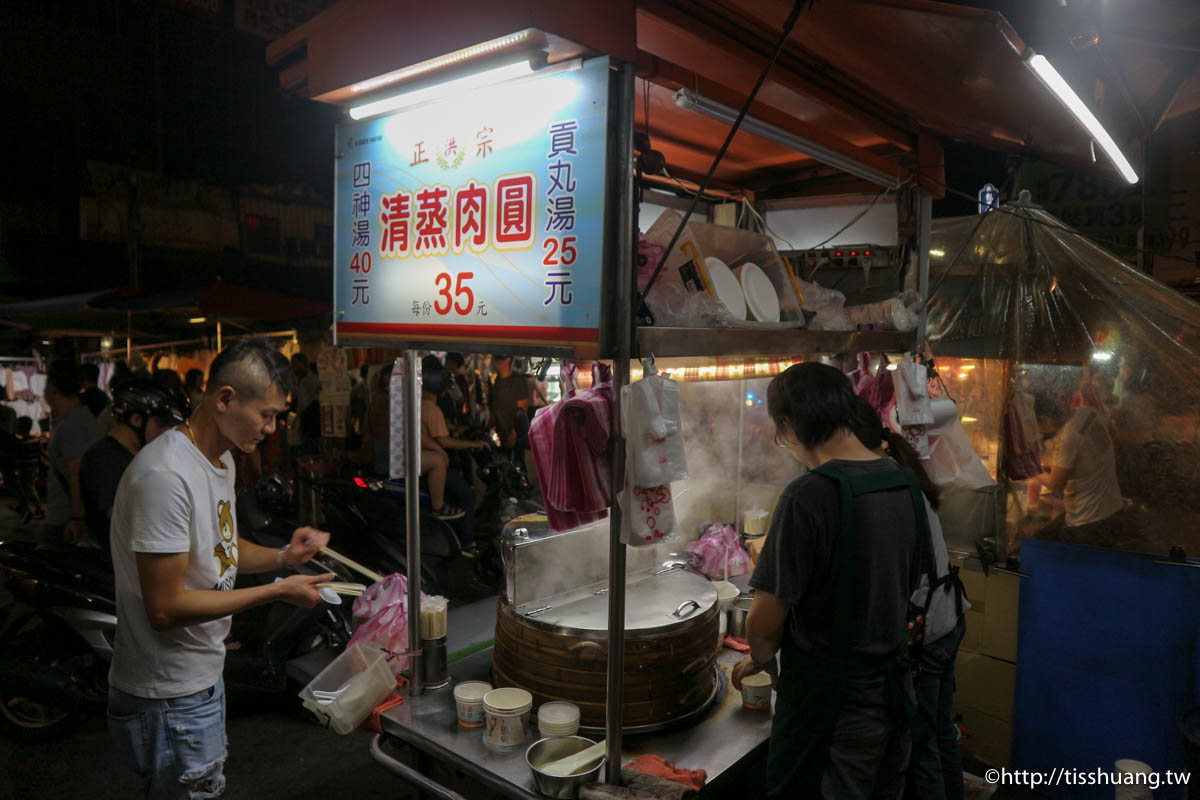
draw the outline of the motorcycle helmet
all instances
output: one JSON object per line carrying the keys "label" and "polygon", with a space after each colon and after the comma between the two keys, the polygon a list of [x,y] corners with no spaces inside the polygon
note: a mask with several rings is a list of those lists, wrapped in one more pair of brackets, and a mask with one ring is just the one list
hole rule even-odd
{"label": "motorcycle helmet", "polygon": [[[148,420],[153,417],[170,426],[182,424],[189,415],[188,400],[180,391],[167,387],[156,381],[149,379],[133,379],[120,384],[114,389],[112,408],[113,416],[134,429],[143,445],[145,444],[145,430]],[[131,420],[134,414],[141,414],[142,422],[140,426],[134,426]]]}

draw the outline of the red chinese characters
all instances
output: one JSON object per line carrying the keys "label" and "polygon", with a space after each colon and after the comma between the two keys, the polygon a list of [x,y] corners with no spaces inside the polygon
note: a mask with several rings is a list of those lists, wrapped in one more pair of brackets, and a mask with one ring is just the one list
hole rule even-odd
{"label": "red chinese characters", "polygon": [[450,188],[442,185],[436,185],[421,188],[416,194],[415,242],[412,254],[420,256],[445,255],[448,250],[448,239],[447,235]]}
{"label": "red chinese characters", "polygon": [[412,203],[412,192],[398,191],[392,194],[380,196],[380,220],[382,235],[379,250],[380,256],[386,258],[407,258],[411,251],[410,226]]}
{"label": "red chinese characters", "polygon": [[536,225],[536,209],[534,201],[536,186],[536,177],[530,172],[501,176],[495,181],[494,194],[496,204],[493,245],[496,250],[508,250],[527,249],[533,245]]}
{"label": "red chinese characters", "polygon": [[472,180],[466,185],[454,190],[454,221],[451,248],[455,254],[460,254],[467,248],[476,253],[484,252],[488,246],[488,196],[490,187],[485,184],[481,185]]}

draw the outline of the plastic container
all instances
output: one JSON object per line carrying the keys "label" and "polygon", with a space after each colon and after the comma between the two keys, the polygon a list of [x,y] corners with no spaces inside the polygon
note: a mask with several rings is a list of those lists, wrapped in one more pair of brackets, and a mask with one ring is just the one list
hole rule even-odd
{"label": "plastic container", "polygon": [[351,645],[312,680],[299,694],[304,706],[337,733],[346,734],[356,729],[363,721],[395,688],[396,680],[388,665],[384,651],[364,643],[356,643]]}
{"label": "plastic container", "polygon": [[549,738],[565,736],[574,736],[578,731],[580,723],[580,709],[575,704],[563,701],[553,701],[542,704],[538,711],[538,724],[539,732],[542,738]]}
{"label": "plastic container", "polygon": [[484,738],[486,743],[503,748],[512,747],[522,744],[527,740],[529,716],[532,706],[532,696],[528,691],[513,687],[506,687],[488,692],[483,699],[486,722]]}
{"label": "plastic container", "polygon": [[493,689],[490,684],[480,681],[466,681],[458,684],[454,689],[454,695],[459,725],[468,728],[474,728],[483,727],[485,720],[485,714],[483,704],[483,697]]}
{"label": "plastic container", "polygon": [[771,676],[766,673],[756,673],[742,679],[742,697],[743,707],[755,710],[764,710],[770,708],[772,691],[771,684]]}
{"label": "plastic container", "polygon": [[712,581],[713,587],[717,590],[720,607],[722,611],[727,611],[738,597],[740,592],[737,586],[730,582],[726,581]]}

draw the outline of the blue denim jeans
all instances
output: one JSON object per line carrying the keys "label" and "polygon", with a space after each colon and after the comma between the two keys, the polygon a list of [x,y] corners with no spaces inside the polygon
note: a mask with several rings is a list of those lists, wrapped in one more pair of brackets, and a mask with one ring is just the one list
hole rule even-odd
{"label": "blue denim jeans", "polygon": [[962,800],[964,796],[962,762],[953,715],[955,685],[954,666],[959,645],[965,633],[965,617],[960,617],[955,628],[935,641],[926,643],[922,650],[921,671],[916,683],[917,703],[921,714],[932,734],[922,749],[913,751],[910,776],[912,789],[917,800]]}
{"label": "blue denim jeans", "polygon": [[220,797],[225,789],[223,766],[227,756],[225,691],[222,679],[214,685],[192,695],[169,699],[154,699],[137,697],[110,686],[108,701],[108,724],[118,757],[123,760],[142,778],[146,797],[158,799],[204,800]]}

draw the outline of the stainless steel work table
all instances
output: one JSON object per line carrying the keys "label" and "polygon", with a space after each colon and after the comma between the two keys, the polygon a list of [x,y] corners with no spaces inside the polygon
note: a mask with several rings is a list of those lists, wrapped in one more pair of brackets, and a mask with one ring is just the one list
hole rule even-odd
{"label": "stainless steel work table", "polygon": [[[449,665],[451,683],[444,688],[411,698],[382,715],[383,733],[463,773],[484,786],[507,797],[525,800],[540,798],[523,755],[528,744],[506,751],[484,745],[482,729],[459,728],[452,687],[463,680],[490,680],[492,650],[490,646]],[[656,733],[623,736],[623,754],[628,758],[647,753],[658,755],[684,769],[704,769],[708,777],[705,794],[719,795],[722,783],[737,776],[734,767],[749,757],[763,755],[770,732],[771,715],[742,708],[740,694],[729,685],[729,673],[742,654],[725,648],[718,657],[722,684],[720,696],[701,720],[677,729]],[[494,597],[449,611],[448,648],[451,653],[492,638],[495,616]],[[387,755],[380,752],[376,743],[377,760],[396,772]],[[530,744],[537,739],[536,718],[531,716]],[[416,787],[438,797],[437,789],[426,784]],[[439,796],[455,797],[452,791]]]}

